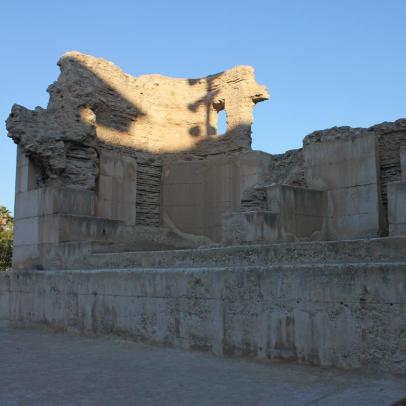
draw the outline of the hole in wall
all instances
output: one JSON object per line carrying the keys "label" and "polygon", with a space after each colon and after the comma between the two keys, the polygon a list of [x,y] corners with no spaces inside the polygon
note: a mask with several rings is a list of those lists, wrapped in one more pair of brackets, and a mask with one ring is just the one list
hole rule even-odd
{"label": "hole in wall", "polygon": [[218,113],[217,130],[217,134],[220,135],[224,135],[227,131],[227,119],[225,110],[220,110]]}

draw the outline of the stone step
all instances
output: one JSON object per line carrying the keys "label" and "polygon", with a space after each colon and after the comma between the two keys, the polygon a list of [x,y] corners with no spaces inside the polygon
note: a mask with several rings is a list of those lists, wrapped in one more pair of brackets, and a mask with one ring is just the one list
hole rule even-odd
{"label": "stone step", "polygon": [[282,264],[366,263],[379,262],[406,262],[406,236],[401,237],[392,237],[339,241],[330,241],[279,243],[264,245],[252,245],[161,251],[118,252],[112,253],[94,253],[85,258],[85,264],[81,264],[81,268],[139,268],[204,267],[240,266]]}

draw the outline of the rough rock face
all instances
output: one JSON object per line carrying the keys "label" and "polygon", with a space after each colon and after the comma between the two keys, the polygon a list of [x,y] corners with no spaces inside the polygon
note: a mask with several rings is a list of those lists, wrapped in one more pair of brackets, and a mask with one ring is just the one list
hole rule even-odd
{"label": "rough rock face", "polygon": [[350,137],[358,137],[356,136],[367,134],[369,130],[368,128],[355,128],[348,126],[342,126],[338,127],[336,126],[331,128],[322,130],[318,130],[311,133],[306,136],[303,140],[303,145],[306,145],[312,143],[324,141],[330,141],[342,139]]}
{"label": "rough rock face", "polygon": [[[179,79],[156,75],[130,76],[108,61],[76,52],[67,52],[58,63],[62,71],[57,81],[48,88],[50,98],[47,109],[37,108],[33,111],[15,104],[7,121],[9,136],[22,147],[25,153],[38,168],[41,175],[37,182],[39,186],[62,183],[67,186],[90,189],[95,189],[95,180],[98,174],[98,146],[102,144],[126,147],[141,153],[154,154],[197,152],[204,155],[250,149],[251,139],[252,110],[255,103],[269,98],[267,90],[255,83],[253,67],[239,66],[221,73],[200,79]],[[220,110],[225,110],[227,115],[227,132],[223,135],[217,134],[217,117]]]}
{"label": "rough rock face", "polygon": [[94,127],[82,122],[79,116],[75,116],[70,108],[64,114],[64,109],[55,111],[55,114],[41,108],[31,111],[21,106],[14,105],[7,121],[7,127],[10,137],[23,148],[25,153],[39,170],[40,176],[37,180],[37,186],[54,185],[62,185],[79,188],[94,189],[96,178],[98,174],[98,156],[96,148]]}

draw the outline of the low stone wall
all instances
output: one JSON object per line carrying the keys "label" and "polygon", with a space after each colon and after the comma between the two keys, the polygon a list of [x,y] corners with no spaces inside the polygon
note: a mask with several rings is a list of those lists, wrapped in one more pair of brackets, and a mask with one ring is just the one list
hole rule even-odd
{"label": "low stone wall", "polygon": [[220,355],[242,356],[260,360],[283,359],[325,366],[374,369],[394,373],[406,374],[406,268],[404,264],[361,264],[301,265],[295,264],[258,267],[175,269],[7,272],[0,274],[0,317],[20,326],[45,326],[64,331],[74,331],[86,334],[123,335],[140,342],[211,352]]}

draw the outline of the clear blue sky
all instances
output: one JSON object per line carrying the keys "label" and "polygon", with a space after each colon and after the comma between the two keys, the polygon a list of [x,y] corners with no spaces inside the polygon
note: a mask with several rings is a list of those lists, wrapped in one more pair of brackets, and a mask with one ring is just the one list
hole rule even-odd
{"label": "clear blue sky", "polygon": [[0,8],[1,91],[0,104],[0,204],[13,210],[15,166],[15,145],[7,138],[4,122],[14,102],[29,107],[46,106],[48,98],[46,87],[58,77],[57,59],[67,50],[77,50],[111,60],[130,74],[158,73],[179,77],[198,77],[218,72],[239,64],[249,64],[255,66],[258,82],[269,87],[272,99],[256,106],[253,139],[254,148],[276,153],[301,146],[301,139],[311,131],[338,125],[365,126],[406,116],[406,0],[256,0],[154,1],[53,0],[23,1],[1,1]]}

